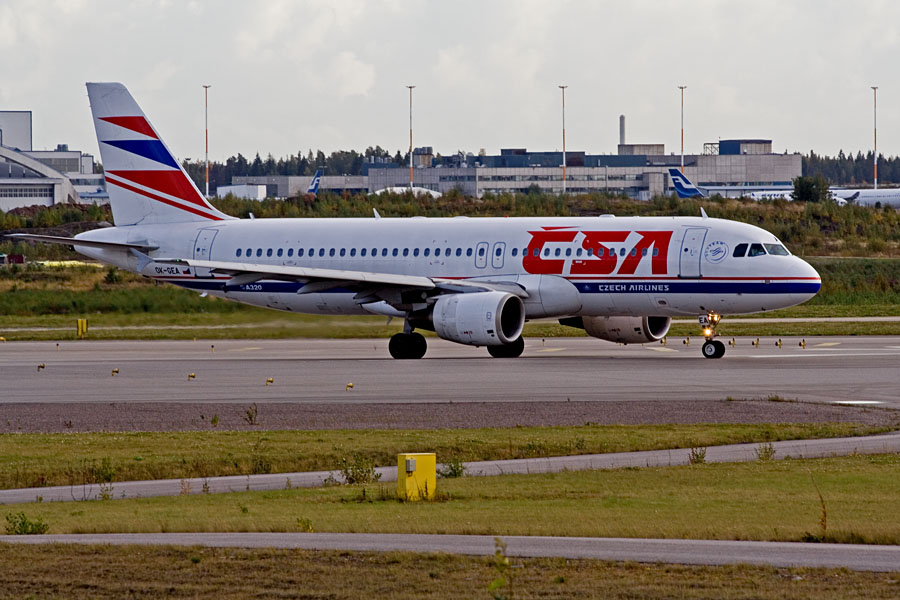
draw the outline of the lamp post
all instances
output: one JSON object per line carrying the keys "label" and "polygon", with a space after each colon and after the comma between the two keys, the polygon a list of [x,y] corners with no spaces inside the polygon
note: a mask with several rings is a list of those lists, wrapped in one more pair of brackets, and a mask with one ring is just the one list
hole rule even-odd
{"label": "lamp post", "polygon": [[877,92],[878,86],[871,86],[873,93],[873,104],[874,148],[873,158],[874,178],[874,189],[877,190],[877,159],[878,161],[877,152]]}
{"label": "lamp post", "polygon": [[687,86],[678,86],[681,92],[681,167],[680,169],[682,174],[684,174],[684,91]]}
{"label": "lamp post", "polygon": [[206,181],[205,184],[205,197],[209,199],[209,169],[208,146],[208,90],[212,85],[203,85],[205,100],[204,98],[205,110],[205,161],[206,165],[205,170],[206,171],[205,176]]}
{"label": "lamp post", "polygon": [[409,185],[411,191],[413,187],[413,133],[412,100],[412,90],[417,86],[411,85],[406,86],[409,90],[409,118],[410,132],[409,155]]}
{"label": "lamp post", "polygon": [[562,192],[564,196],[566,193],[566,152],[565,129],[565,91],[568,86],[566,85],[558,85],[562,93]]}

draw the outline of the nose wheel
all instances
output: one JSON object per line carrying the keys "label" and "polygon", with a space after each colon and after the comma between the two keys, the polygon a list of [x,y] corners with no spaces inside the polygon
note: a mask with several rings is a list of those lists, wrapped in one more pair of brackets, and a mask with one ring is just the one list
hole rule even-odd
{"label": "nose wheel", "polygon": [[725,353],[725,344],[720,341],[714,339],[716,335],[716,327],[722,316],[714,312],[699,316],[699,323],[703,329],[703,333],[706,340],[702,346],[701,350],[704,358],[713,359],[717,359],[723,357]]}

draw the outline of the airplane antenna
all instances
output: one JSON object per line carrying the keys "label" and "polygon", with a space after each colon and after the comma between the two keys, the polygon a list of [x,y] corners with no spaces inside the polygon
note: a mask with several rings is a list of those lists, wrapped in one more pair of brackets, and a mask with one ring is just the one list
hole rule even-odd
{"label": "airplane antenna", "polygon": [[700,207],[701,217],[704,219],[708,219],[708,216],[704,208],[702,207]]}
{"label": "airplane antenna", "polygon": [[374,218],[377,220],[377,219],[381,219],[381,215],[378,213],[377,209],[373,207]]}

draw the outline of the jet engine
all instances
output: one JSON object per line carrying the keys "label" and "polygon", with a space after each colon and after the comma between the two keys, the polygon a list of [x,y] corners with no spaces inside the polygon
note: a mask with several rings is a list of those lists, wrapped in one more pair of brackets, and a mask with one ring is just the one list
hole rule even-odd
{"label": "jet engine", "polygon": [[560,324],[583,328],[590,336],[608,341],[627,344],[632,343],[643,343],[657,341],[664,337],[668,332],[671,322],[671,317],[647,316],[641,317],[611,316],[613,317],[580,317],[561,319]]}
{"label": "jet engine", "polygon": [[497,291],[462,293],[439,296],[433,308],[431,318],[435,331],[439,337],[459,343],[477,346],[497,346],[511,343],[521,335],[525,319],[525,310],[523,302],[519,297],[508,293]]}

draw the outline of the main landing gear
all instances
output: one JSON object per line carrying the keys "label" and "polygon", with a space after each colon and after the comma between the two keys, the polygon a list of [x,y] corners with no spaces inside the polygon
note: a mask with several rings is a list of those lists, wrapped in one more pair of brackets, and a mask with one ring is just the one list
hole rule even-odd
{"label": "main landing gear", "polygon": [[427,343],[425,339],[421,334],[414,332],[395,333],[390,339],[389,344],[389,351],[392,357],[396,359],[420,359],[425,355],[427,348]]}
{"label": "main landing gear", "polygon": [[706,340],[701,348],[704,358],[713,359],[717,359],[723,357],[725,353],[725,344],[718,340],[714,339],[716,335],[715,329],[722,316],[714,312],[711,312],[706,315],[699,316],[699,322],[703,330]]}
{"label": "main landing gear", "polygon": [[524,340],[521,335],[511,343],[497,346],[487,346],[487,349],[490,355],[495,358],[517,358],[524,352]]}

